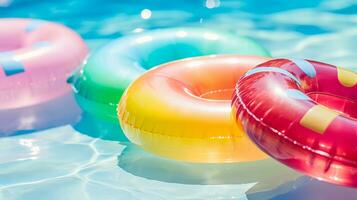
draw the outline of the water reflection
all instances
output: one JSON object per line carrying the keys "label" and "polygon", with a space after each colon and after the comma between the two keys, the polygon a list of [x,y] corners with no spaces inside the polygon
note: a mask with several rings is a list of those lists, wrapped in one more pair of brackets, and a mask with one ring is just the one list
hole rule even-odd
{"label": "water reflection", "polygon": [[10,5],[12,1],[13,0],[0,0],[0,7],[6,7]]}
{"label": "water reflection", "polygon": [[357,189],[345,187],[323,182],[297,173],[271,159],[249,163],[217,164],[196,164],[181,162],[170,160],[153,155],[132,144],[126,144],[126,147],[118,157],[118,166],[130,174],[148,179],[155,180],[162,182],[173,183],[197,185],[236,185],[238,191],[244,185],[250,184],[253,185],[246,193],[247,199],[252,200],[270,199],[271,200],[294,200],[339,199],[342,197],[346,200],[354,200],[357,195]]}
{"label": "water reflection", "polygon": [[55,127],[67,124],[71,124],[76,122],[79,118],[81,112],[75,101],[72,93],[69,92],[58,98],[33,106],[29,107],[14,109],[0,110],[0,137],[16,135],[24,134],[46,129]]}
{"label": "water reflection", "polygon": [[97,117],[89,113],[85,112],[81,114],[81,116],[79,121],[75,124],[74,123],[73,128],[82,134],[87,135],[94,138],[98,138],[106,140],[115,141],[120,141],[124,142],[128,141],[121,128],[120,127],[119,122],[111,121],[107,120],[103,118]]}
{"label": "water reflection", "polygon": [[221,3],[220,0],[206,0],[205,6],[210,9],[217,7],[219,7]]}
{"label": "water reflection", "polygon": [[141,18],[146,19],[150,19],[152,14],[152,11],[148,9],[143,9],[140,14],[141,16]]}
{"label": "water reflection", "polygon": [[279,194],[283,194],[293,189],[297,188],[306,183],[306,177],[305,179],[299,174],[271,159],[254,162],[237,163],[227,164],[197,164],[175,161],[155,156],[142,150],[142,149],[132,144],[128,144],[123,151],[118,157],[118,166],[122,169],[134,175],[163,182],[200,185],[219,185],[236,184],[238,188],[240,184],[249,184],[253,183],[255,185],[246,193],[253,198],[268,197],[272,197]]}
{"label": "water reflection", "polygon": [[348,200],[355,200],[357,196],[357,189],[340,186],[320,181],[313,179],[310,178],[310,181],[300,187],[293,190],[284,194],[279,195],[272,199],[273,200],[302,200],[300,199],[307,200],[339,199]]}

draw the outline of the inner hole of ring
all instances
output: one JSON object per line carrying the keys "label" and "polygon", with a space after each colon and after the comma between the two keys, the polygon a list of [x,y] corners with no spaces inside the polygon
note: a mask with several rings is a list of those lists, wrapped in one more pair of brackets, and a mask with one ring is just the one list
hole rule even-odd
{"label": "inner hole of ring", "polygon": [[326,93],[309,93],[308,96],[320,104],[337,111],[342,113],[345,116],[352,119],[357,120],[357,101],[340,96],[332,94]]}
{"label": "inner hole of ring", "polygon": [[0,46],[0,52],[4,52],[16,50],[22,47],[22,44],[20,43],[8,42],[4,42],[6,43],[2,43]]}
{"label": "inner hole of ring", "polygon": [[203,49],[200,43],[207,43],[207,46],[218,46],[216,45],[211,45],[217,43],[214,41],[205,41],[203,38],[197,40],[203,40],[198,43],[192,43],[188,40],[184,38],[175,38],[174,42],[168,43],[165,41],[156,40],[156,43],[163,42],[159,45],[154,48],[150,48],[139,57],[143,58],[141,62],[142,67],[147,70],[151,69],[153,67],[166,63],[178,60],[187,58],[203,56],[212,55],[216,54],[220,52],[220,50],[215,48],[207,49],[209,48]]}
{"label": "inner hole of ring", "polygon": [[14,30],[16,31],[7,31],[0,33],[0,52],[7,52],[17,50],[23,48],[25,45],[26,34],[22,31],[18,31]]}
{"label": "inner hole of ring", "polygon": [[214,100],[231,100],[233,92],[234,92],[234,88],[229,88],[231,89],[221,89],[211,90],[203,93],[198,96],[205,99]]}
{"label": "inner hole of ring", "polygon": [[[148,70],[155,66],[169,62],[181,59],[200,56],[215,55],[213,54],[219,53],[220,49],[202,49],[202,47],[198,45],[194,45],[184,40],[176,40],[175,43],[164,44],[157,48],[151,50],[153,51],[143,52],[148,54],[144,56],[141,56],[146,58],[142,60],[141,64],[143,68]],[[213,100],[230,101],[232,97],[234,90],[235,85],[235,81],[231,83],[231,88],[227,87],[227,85],[222,85],[219,81],[215,87],[209,87],[198,89],[193,89],[193,91],[185,91],[193,95],[205,99],[209,100]],[[212,76],[212,80],[218,77]]]}

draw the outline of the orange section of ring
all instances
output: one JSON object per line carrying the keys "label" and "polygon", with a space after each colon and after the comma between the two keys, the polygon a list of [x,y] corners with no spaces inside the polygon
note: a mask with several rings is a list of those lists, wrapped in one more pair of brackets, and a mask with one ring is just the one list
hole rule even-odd
{"label": "orange section of ring", "polygon": [[186,59],[165,64],[148,71],[129,86],[119,104],[118,113],[120,123],[126,135],[132,142],[153,153],[164,157],[191,162],[217,163],[224,162],[239,162],[260,160],[267,157],[251,142],[242,129],[236,126],[234,121],[231,117],[231,110],[230,101],[236,83],[245,72],[257,65],[268,60],[268,58],[252,56],[231,56],[210,56]]}

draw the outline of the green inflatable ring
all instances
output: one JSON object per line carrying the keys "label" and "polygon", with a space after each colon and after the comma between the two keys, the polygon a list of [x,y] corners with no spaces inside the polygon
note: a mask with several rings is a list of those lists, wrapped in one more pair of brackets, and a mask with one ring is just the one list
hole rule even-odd
{"label": "green inflatable ring", "polygon": [[131,82],[147,70],[155,66],[168,62],[180,59],[199,56],[218,54],[231,54],[252,55],[269,56],[269,53],[262,47],[250,39],[224,32],[220,32],[199,28],[173,28],[150,31],[120,38],[101,48],[90,57],[88,61],[80,71],[70,79],[73,85],[77,100],[80,106],[86,111],[93,114],[117,121],[116,109],[119,101],[125,90]]}

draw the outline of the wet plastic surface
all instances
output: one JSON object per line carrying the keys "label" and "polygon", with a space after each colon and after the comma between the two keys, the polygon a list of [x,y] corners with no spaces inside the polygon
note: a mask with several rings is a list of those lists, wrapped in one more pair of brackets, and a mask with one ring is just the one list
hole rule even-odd
{"label": "wet plastic surface", "polygon": [[130,83],[146,71],[161,64],[180,59],[198,56],[221,54],[231,54],[252,55],[269,56],[269,54],[262,46],[247,38],[225,32],[202,28],[173,28],[169,29],[162,29],[129,35],[115,40],[96,51],[94,51],[88,61],[78,73],[71,78],[78,102],[84,110],[93,114],[99,116],[116,121],[116,111],[119,100]]}
{"label": "wet plastic surface", "polygon": [[356,147],[357,137],[357,121],[356,117],[357,95],[357,74],[342,68],[319,62],[293,59],[276,59],[264,63],[249,71],[238,83],[233,101],[234,115],[241,120],[244,128],[255,143],[270,155],[288,166],[320,179],[338,184],[357,187],[357,151]]}
{"label": "wet plastic surface", "polygon": [[159,66],[141,76],[130,85],[119,104],[118,113],[122,128],[128,139],[150,152],[169,158],[191,162],[213,163],[236,162],[247,162],[265,159],[266,155],[254,146],[241,128],[235,126],[230,114],[230,101],[236,81],[249,69],[270,59],[263,57],[230,55],[232,56],[216,56],[200,57],[181,60]]}
{"label": "wet plastic surface", "polygon": [[74,72],[76,68],[80,66],[86,57],[88,50],[86,45],[82,39],[78,34],[64,26],[47,21],[30,19],[0,19],[0,109],[11,109],[28,107],[33,105],[52,100],[70,91],[70,86],[65,82],[70,74]]}

